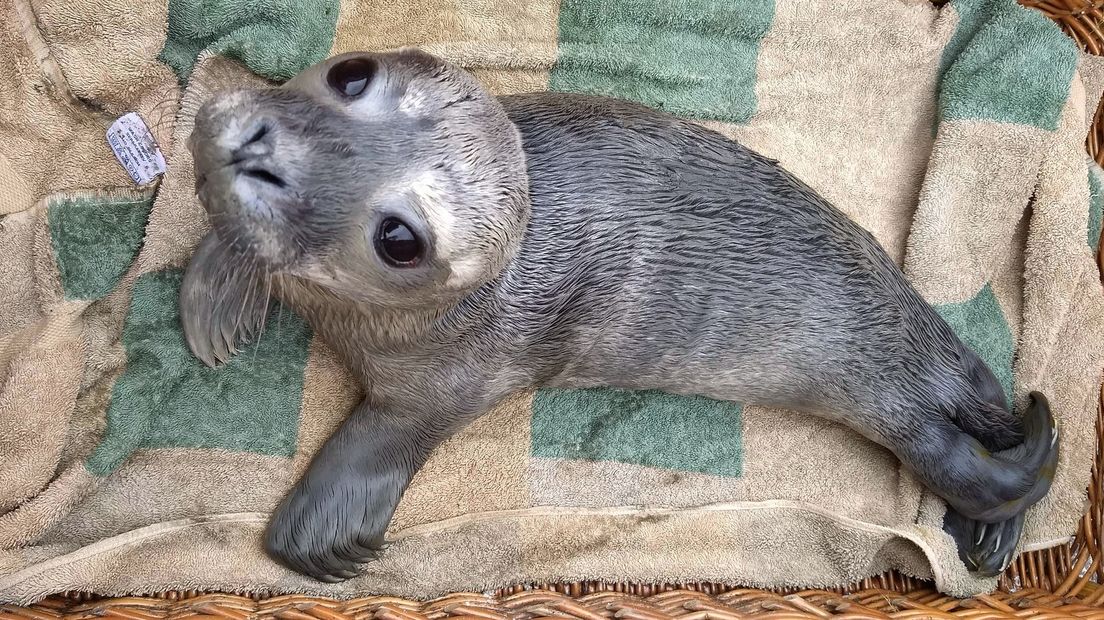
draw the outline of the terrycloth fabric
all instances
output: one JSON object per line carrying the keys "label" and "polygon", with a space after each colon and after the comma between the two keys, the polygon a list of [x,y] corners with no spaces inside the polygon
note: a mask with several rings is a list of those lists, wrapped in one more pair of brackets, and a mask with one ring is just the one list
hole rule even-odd
{"label": "terrycloth fabric", "polygon": [[[0,8],[0,240],[0,369],[0,601],[28,602],[70,588],[112,594],[195,588],[352,595],[382,593],[419,597],[526,582],[587,579],[678,582],[702,580],[763,586],[834,586],[896,567],[959,596],[990,590],[995,581],[971,578],[940,528],[945,507],[887,452],[839,425],[787,412],[648,392],[537,390],[517,395],[440,448],[416,478],[393,520],[389,550],[353,581],[329,587],[283,570],[261,553],[260,536],[269,512],[359,397],[358,390],[329,349],[287,310],[275,310],[262,340],[219,370],[206,369],[187,353],[174,307],[182,269],[208,225],[194,197],[190,156],[183,145],[199,103],[223,86],[282,79],[333,52],[417,45],[468,67],[496,93],[559,89],[627,97],[698,120],[782,162],[872,232],[955,329],[990,365],[1018,406],[1033,388],[1047,393],[1062,427],[1062,457],[1052,492],[1029,516],[1023,549],[1066,542],[1085,508],[1104,340],[1104,299],[1094,261],[1104,206],[1101,171],[1083,155],[1082,140],[1104,83],[1104,62],[1080,55],[1054,25],[1009,0],[959,0],[940,10],[921,0],[673,0],[419,0],[143,1],[131,0],[15,1]],[[158,185],[134,188],[108,148],[102,133],[114,118],[134,109],[151,124],[169,169]]]}

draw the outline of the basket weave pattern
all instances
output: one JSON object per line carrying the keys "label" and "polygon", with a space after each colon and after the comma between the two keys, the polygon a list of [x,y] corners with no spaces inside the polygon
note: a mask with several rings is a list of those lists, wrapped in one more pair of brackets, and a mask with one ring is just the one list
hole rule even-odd
{"label": "basket weave pattern", "polygon": [[[731,620],[752,617],[782,620],[811,620],[831,617],[853,619],[923,619],[1082,618],[1104,620],[1104,512],[1104,415],[1098,407],[1096,427],[1099,442],[1088,493],[1090,504],[1072,544],[1021,555],[1002,577],[997,593],[961,600],[937,593],[929,583],[892,572],[835,590],[776,591],[728,588],[715,584],[632,584],[597,582],[519,585],[490,594],[458,593],[426,603],[380,596],[343,601],[299,595],[281,596],[164,592],[143,597],[103,598],[83,593],[60,594],[31,607],[0,606],[0,620],[86,620],[94,618],[117,618],[123,620],[151,620],[208,617],[236,620],[275,618],[290,620]],[[1056,22],[1082,48],[1095,55],[1104,55],[1104,0],[1018,0],[1024,5],[1041,11]],[[1104,166],[1104,101],[1085,142],[1088,153]],[[1104,242],[1097,260],[1104,271]]]}

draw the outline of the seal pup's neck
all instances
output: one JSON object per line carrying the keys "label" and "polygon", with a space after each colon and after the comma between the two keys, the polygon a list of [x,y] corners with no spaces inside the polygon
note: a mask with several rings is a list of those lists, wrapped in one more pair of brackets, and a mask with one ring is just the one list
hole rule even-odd
{"label": "seal pup's neck", "polygon": [[454,308],[453,304],[411,307],[393,307],[345,298],[316,283],[288,276],[276,276],[274,286],[274,293],[280,300],[305,319],[329,345],[354,365],[368,353],[383,355],[401,355],[425,349],[434,338],[439,322]]}

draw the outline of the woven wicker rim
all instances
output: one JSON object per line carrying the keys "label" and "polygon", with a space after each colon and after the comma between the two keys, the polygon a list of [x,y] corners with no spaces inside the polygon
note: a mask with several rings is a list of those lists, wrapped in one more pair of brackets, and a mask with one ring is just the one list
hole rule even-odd
{"label": "woven wicker rim", "polygon": [[[29,607],[0,606],[0,620],[85,620],[102,617],[129,620],[179,619],[206,616],[235,620],[278,618],[289,620],[578,620],[735,620],[751,616],[781,620],[808,620],[832,617],[855,619],[936,619],[1073,618],[1104,619],[1104,564],[1104,414],[1098,406],[1096,423],[1098,447],[1088,492],[1090,504],[1073,541],[1065,546],[1022,554],[1001,578],[997,593],[960,600],[937,593],[929,583],[892,572],[833,590],[775,591],[727,587],[717,584],[633,584],[598,582],[519,585],[490,594],[458,593],[425,603],[390,597],[370,597],[344,601],[299,595],[271,597],[254,594],[206,594],[195,591],[157,593],[142,597],[102,598],[88,593],[64,593]],[[1104,56],[1104,0],[1019,0],[1023,5],[1040,10],[1059,25],[1083,50]],[[1087,153],[1104,166],[1104,100],[1086,140]],[[1097,260],[1104,272],[1104,242]]]}

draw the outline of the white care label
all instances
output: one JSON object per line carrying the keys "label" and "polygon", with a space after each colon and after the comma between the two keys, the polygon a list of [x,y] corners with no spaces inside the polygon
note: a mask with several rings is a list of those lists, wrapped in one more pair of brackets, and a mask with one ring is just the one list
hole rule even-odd
{"label": "white care label", "polygon": [[145,185],[167,170],[164,157],[147,125],[137,113],[131,112],[117,119],[107,130],[107,141],[117,158],[137,185]]}

